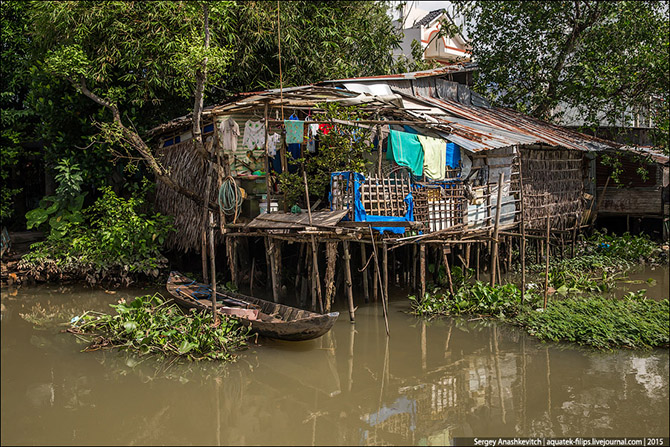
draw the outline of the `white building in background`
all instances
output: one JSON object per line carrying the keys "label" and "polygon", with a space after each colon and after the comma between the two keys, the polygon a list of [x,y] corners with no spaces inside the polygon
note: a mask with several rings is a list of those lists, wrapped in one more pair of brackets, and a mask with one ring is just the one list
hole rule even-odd
{"label": "white building in background", "polygon": [[462,35],[457,35],[451,38],[438,35],[444,20],[454,23],[445,8],[428,11],[415,7],[409,7],[400,11],[400,15],[396,21],[396,26],[401,27],[404,34],[403,40],[399,49],[395,51],[395,56],[404,55],[411,59],[412,53],[411,44],[415,40],[421,44],[424,60],[433,60],[443,64],[450,64],[456,62],[466,62],[470,61],[469,47]]}

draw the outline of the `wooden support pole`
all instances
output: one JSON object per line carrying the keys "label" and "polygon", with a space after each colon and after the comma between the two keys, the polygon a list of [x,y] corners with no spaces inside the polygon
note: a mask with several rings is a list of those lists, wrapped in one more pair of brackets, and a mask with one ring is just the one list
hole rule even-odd
{"label": "wooden support pole", "polygon": [[[379,291],[379,287],[380,283],[377,281],[377,277],[381,275],[379,271],[379,267],[378,262],[375,262],[374,266],[373,283],[373,301],[376,302],[378,301]],[[376,253],[376,246],[374,240],[372,241],[373,249],[373,254]]]}
{"label": "wooden support pole", "polygon": [[215,266],[214,231],[214,224],[213,213],[209,210],[209,247],[211,279],[211,292],[212,310],[213,324],[216,325],[218,324],[218,316],[216,310],[217,293],[216,272]]}
{"label": "wooden support pole", "polygon": [[377,274],[375,282],[379,283],[381,289],[382,303],[383,313],[385,321],[385,328],[387,336],[390,336],[386,303],[388,302],[388,295],[385,293],[382,280],[379,264],[379,259],[375,242],[374,237],[371,226],[368,226],[369,230],[373,247],[373,251],[375,263],[375,270]]}
{"label": "wooden support pole", "polygon": [[526,275],[525,263],[526,257],[526,232],[525,209],[523,174],[522,154],[519,150],[519,166],[520,212],[521,239],[520,241],[521,279],[521,289],[522,293],[521,298],[521,304],[524,305],[525,301]]}
{"label": "wooden support pole", "polygon": [[277,247],[272,237],[266,237],[266,243],[268,243],[268,247],[267,249],[269,256],[270,264],[270,268],[272,283],[273,299],[277,304],[279,301],[279,291],[280,287],[279,282],[279,278],[277,277],[276,254]]}
{"label": "wooden support pole", "polygon": [[463,266],[464,268],[464,273],[469,269],[471,254],[471,244],[465,244],[465,262]]}
{"label": "wooden support pole", "polygon": [[476,280],[479,281],[480,277],[480,249],[481,243],[477,243],[475,247],[475,256],[476,266],[475,270],[476,274]]}
{"label": "wooden support pole", "polygon": [[252,256],[252,261],[250,275],[250,295],[253,296],[254,274],[255,276],[255,258],[256,257]]}
{"label": "wooden support pole", "polygon": [[544,296],[544,303],[543,307],[545,310],[547,306],[548,292],[548,276],[549,268],[550,248],[549,244],[550,238],[550,218],[548,208],[546,214],[546,252],[545,273]]}
{"label": "wooden support pole", "polygon": [[412,245],[412,256],[411,260],[412,266],[412,290],[416,292],[418,290],[417,281],[417,247],[416,245]]}
{"label": "wooden support pole", "polygon": [[329,313],[331,308],[331,304],[335,294],[335,269],[337,257],[337,242],[326,242],[326,269],[324,281],[325,289],[325,312]]}
{"label": "wooden support pole", "polygon": [[207,260],[208,256],[207,254],[208,250],[207,235],[207,231],[203,226],[201,233],[201,249],[202,271],[203,283],[209,283],[208,271]]}
{"label": "wooden support pole", "polygon": [[443,245],[442,249],[442,253],[443,261],[445,266],[448,282],[450,292],[453,297],[454,294],[454,290],[450,267],[447,256],[448,245]]}
{"label": "wooden support pole", "polygon": [[264,109],[265,133],[264,154],[266,174],[266,213],[270,213],[271,209],[271,194],[270,171],[270,167],[268,151],[269,132],[268,113],[268,104],[269,103],[265,102]]}
{"label": "wooden support pole", "polygon": [[367,259],[365,243],[361,242],[360,244],[360,248],[362,267],[365,268],[362,273],[364,300],[365,303],[369,303],[369,292],[368,273],[368,269],[364,267],[366,267]]}
{"label": "wooden support pole", "polygon": [[425,283],[426,275],[425,250],[425,244],[421,243],[419,247],[420,256],[419,254],[420,262],[420,301],[423,301],[425,296],[426,290],[426,281]]}
{"label": "wooden support pole", "polygon": [[388,303],[389,296],[388,279],[388,247],[387,242],[384,241],[383,244],[383,288],[382,292],[386,303]]}
{"label": "wooden support pole", "polygon": [[355,311],[353,297],[353,287],[351,269],[350,264],[349,241],[343,241],[343,245],[345,268],[345,276],[347,293],[349,310],[350,321],[353,323],[355,322]]}
{"label": "wooden support pole", "polygon": [[579,223],[578,221],[578,217],[576,215],[575,220],[575,224],[572,232],[571,243],[571,258],[575,258],[575,253],[576,239],[577,231]]}
{"label": "wooden support pole", "polygon": [[499,241],[498,243],[499,231],[500,213],[502,202],[502,194],[504,178],[504,171],[500,173],[498,184],[497,199],[496,208],[496,212],[494,229],[493,236],[493,243],[491,259],[491,266],[490,270],[491,276],[491,284],[493,287],[496,283],[496,270],[498,258]]}
{"label": "wooden support pole", "polygon": [[228,264],[231,276],[231,280],[236,287],[239,287],[238,280],[237,270],[236,253],[236,242],[234,238],[229,237],[225,236],[225,241]]}
{"label": "wooden support pole", "polygon": [[209,162],[207,162],[205,171],[206,173],[206,184],[204,196],[204,200],[205,206],[203,207],[202,220],[202,253],[203,279],[205,283],[209,282],[207,272],[207,248],[208,222],[209,210],[206,204],[208,203],[211,192],[212,179],[211,174],[211,167]]}
{"label": "wooden support pole", "polygon": [[313,289],[316,293],[316,298],[318,302],[320,311],[322,314],[324,311],[324,306],[322,294],[321,290],[320,277],[318,263],[318,258],[317,243],[314,235],[311,235],[311,240],[313,264],[312,275]]}

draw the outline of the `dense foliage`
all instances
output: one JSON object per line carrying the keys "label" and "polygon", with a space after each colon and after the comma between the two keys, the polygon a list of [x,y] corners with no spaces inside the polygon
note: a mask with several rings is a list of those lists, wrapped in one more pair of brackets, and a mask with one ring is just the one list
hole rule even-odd
{"label": "dense foliage", "polygon": [[105,348],[119,348],[133,351],[142,355],[153,354],[184,357],[190,360],[234,360],[236,351],[246,346],[247,329],[234,318],[221,317],[217,326],[212,325],[212,317],[210,313],[193,311],[185,313],[175,304],[165,300],[159,293],[136,298],[127,304],[122,298],[116,305],[110,305],[117,313],[113,315],[89,311],[72,319],[69,331],[76,334],[96,334],[96,338],[92,340],[86,339],[90,344],[85,351],[90,351]]}
{"label": "dense foliage", "polygon": [[605,119],[610,123],[620,122],[624,113],[629,117],[638,112],[651,117],[659,130],[655,144],[668,150],[669,48],[669,20],[667,4],[655,1],[623,1],[609,2],[581,1],[503,1],[486,2],[474,1],[458,3],[468,25],[467,34],[480,69],[477,84],[479,90],[492,96],[496,103],[516,108],[542,118],[550,118],[571,108],[590,127]]}
{"label": "dense foliage", "polygon": [[[366,172],[366,168],[369,163],[365,156],[372,152],[372,144],[369,138],[371,130],[363,128],[337,124],[326,134],[319,134],[318,149],[316,153],[312,155],[305,151],[304,156],[296,159],[288,159],[287,164],[298,167],[295,173],[285,171],[280,174],[281,182],[280,186],[286,201],[289,205],[298,204],[305,204],[304,178],[302,172],[303,165],[307,176],[307,180],[310,196],[321,199],[325,202],[327,193],[330,187],[330,173],[339,171]],[[364,118],[364,113],[356,106],[347,107],[334,103],[327,103],[322,105],[326,112],[324,116],[319,117],[320,121],[334,119],[352,122]]]}
{"label": "dense foliage", "polygon": [[157,214],[151,215],[142,213],[146,205],[145,192],[138,192],[134,197],[127,199],[117,196],[108,186],[101,190],[102,196],[91,206],[82,211],[81,220],[68,221],[50,232],[46,240],[32,245],[30,254],[25,255],[21,262],[22,267],[30,270],[30,276],[38,279],[61,278],[81,278],[92,284],[103,282],[120,283],[126,285],[138,278],[158,276],[160,269],[166,267],[167,261],[160,251],[166,235],[172,228],[170,218]]}

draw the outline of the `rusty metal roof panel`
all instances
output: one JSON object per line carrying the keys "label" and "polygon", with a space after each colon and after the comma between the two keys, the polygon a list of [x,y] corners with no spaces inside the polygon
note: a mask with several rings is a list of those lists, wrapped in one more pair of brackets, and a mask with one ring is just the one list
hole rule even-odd
{"label": "rusty metal roof panel", "polygon": [[386,80],[406,80],[445,75],[460,72],[472,71],[476,68],[476,64],[472,63],[466,63],[464,64],[452,64],[433,69],[420,71],[385,75],[381,75],[331,80],[325,80],[320,82],[319,84],[328,84],[350,82],[360,82]]}
{"label": "rusty metal roof panel", "polygon": [[[454,121],[454,132],[463,127],[470,130],[474,130],[474,137],[489,142],[487,149],[498,147],[505,143],[509,145],[518,144],[531,144],[535,143],[566,147],[566,148],[584,151],[596,151],[608,149],[615,149],[621,146],[616,143],[600,139],[542,121],[508,109],[494,107],[490,108],[467,106],[451,100],[420,96],[420,99],[436,105],[449,114],[471,121],[471,124]],[[451,118],[442,118],[448,123]]]}

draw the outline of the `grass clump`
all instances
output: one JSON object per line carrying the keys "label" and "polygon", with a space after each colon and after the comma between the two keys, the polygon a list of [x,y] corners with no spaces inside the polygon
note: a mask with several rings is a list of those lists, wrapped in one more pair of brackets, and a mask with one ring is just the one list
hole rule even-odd
{"label": "grass clump", "polygon": [[67,331],[81,336],[85,334],[93,335],[93,339],[84,337],[90,344],[84,351],[92,351],[104,348],[119,348],[134,351],[142,355],[154,354],[183,357],[192,360],[235,360],[235,351],[245,347],[248,330],[234,318],[220,317],[220,325],[213,327],[211,314],[192,310],[186,314],[175,304],[165,300],[160,294],[140,296],[127,304],[123,299],[116,304],[109,305],[116,310],[116,315],[112,315],[90,311],[73,318]]}
{"label": "grass clump", "polygon": [[610,349],[619,347],[634,348],[647,348],[667,346],[669,342],[669,300],[656,301],[637,294],[631,294],[623,299],[617,300],[594,296],[586,298],[572,298],[553,302],[543,311],[526,310],[515,317],[515,323],[525,328],[528,333],[542,340],[559,341],[567,341],[602,349]]}

